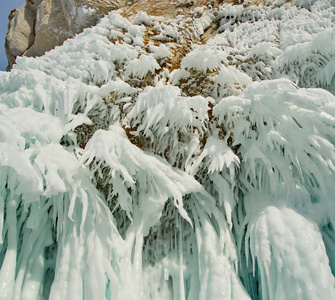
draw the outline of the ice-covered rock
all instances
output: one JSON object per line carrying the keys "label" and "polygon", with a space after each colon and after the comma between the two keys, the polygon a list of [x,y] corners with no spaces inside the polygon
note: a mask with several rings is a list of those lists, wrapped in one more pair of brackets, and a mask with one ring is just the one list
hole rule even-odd
{"label": "ice-covered rock", "polygon": [[[335,261],[335,130],[334,61],[334,0],[288,1],[262,1],[258,7],[249,5],[261,1],[238,1],[241,5],[195,2],[185,0],[173,3],[151,1],[156,7],[179,8],[163,17],[151,6],[152,14],[141,12],[131,15],[131,10],[111,12],[92,27],[38,58],[19,57],[11,72],[0,72],[0,300],[83,299],[128,300],[134,299],[225,300],[335,299],[334,287]],[[140,9],[145,2],[138,1],[129,7]]]}

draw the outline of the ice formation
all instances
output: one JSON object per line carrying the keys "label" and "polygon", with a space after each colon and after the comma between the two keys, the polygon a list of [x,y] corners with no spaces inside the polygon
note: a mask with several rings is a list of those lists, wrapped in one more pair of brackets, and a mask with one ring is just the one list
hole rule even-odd
{"label": "ice formation", "polygon": [[[195,9],[190,17],[167,20],[142,13],[130,20],[113,11],[98,24],[40,58],[20,58],[10,73],[0,72],[0,300],[75,299],[122,300],[142,299],[207,300],[230,299],[296,300],[335,299],[334,283],[335,265],[335,147],[335,47],[334,40],[335,2],[331,0],[295,1],[269,1],[263,6],[236,5],[225,4],[216,9],[209,6]],[[201,37],[213,28],[214,34],[207,39]]]}

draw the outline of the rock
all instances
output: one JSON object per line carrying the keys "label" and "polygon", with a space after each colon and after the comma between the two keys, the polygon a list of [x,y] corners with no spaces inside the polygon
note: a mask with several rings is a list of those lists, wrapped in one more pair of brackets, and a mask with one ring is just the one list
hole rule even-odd
{"label": "rock", "polygon": [[36,11],[32,8],[34,7],[28,3],[22,6],[18,9],[13,10],[9,16],[8,34],[7,35],[5,44],[5,48],[9,64],[7,70],[11,69],[11,67],[15,62],[16,57],[24,54],[24,52],[32,46],[34,42],[34,31]]}
{"label": "rock", "polygon": [[127,0],[118,0],[114,1],[108,0],[100,0],[96,1],[90,0],[27,0],[26,4],[11,12],[9,18],[9,22],[5,48],[9,64],[7,68],[8,72],[12,68],[17,56],[40,56],[57,46],[61,45],[65,40],[79,33],[85,28],[95,25],[100,18],[108,12],[119,8],[127,4]]}
{"label": "rock", "polygon": [[65,18],[63,13],[63,9],[60,1],[43,0],[37,9],[36,14],[35,31],[34,42],[30,48],[25,51],[24,55],[29,56],[38,56],[43,55],[46,51],[50,50],[56,46],[61,45],[65,39],[66,39],[74,35],[68,26]]}

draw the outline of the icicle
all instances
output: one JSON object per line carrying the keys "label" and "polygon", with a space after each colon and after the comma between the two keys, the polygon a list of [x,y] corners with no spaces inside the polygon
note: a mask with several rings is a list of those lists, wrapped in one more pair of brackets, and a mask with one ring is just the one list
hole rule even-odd
{"label": "icicle", "polygon": [[262,295],[263,299],[286,299],[290,297],[297,299],[321,299],[325,298],[330,299],[334,299],[334,279],[331,273],[328,260],[324,254],[325,250],[318,228],[311,222],[290,208],[269,206],[263,209],[261,207],[264,203],[264,199],[259,199],[261,206],[251,208],[249,203],[247,209],[247,213],[254,217],[248,226],[248,232],[251,232],[250,237],[250,249],[252,254],[255,258],[259,267],[262,287]]}
{"label": "icicle", "polygon": [[18,201],[13,193],[9,192],[7,196],[6,211],[6,222],[8,241],[7,250],[1,267],[0,278],[0,299],[3,300],[12,299],[13,297],[16,272],[18,244],[17,237],[17,221],[16,210],[18,205]]}
{"label": "icicle", "polygon": [[185,296],[184,277],[184,269],[183,248],[183,231],[182,224],[180,216],[176,216],[177,220],[176,221],[178,225],[177,227],[179,230],[178,252],[179,254],[179,297],[178,299],[182,300],[186,300]]}
{"label": "icicle", "polygon": [[7,178],[6,172],[2,171],[0,166],[0,245],[3,244],[4,232],[3,233],[4,223],[4,214],[6,195],[5,190],[6,180],[5,182],[6,176]]}

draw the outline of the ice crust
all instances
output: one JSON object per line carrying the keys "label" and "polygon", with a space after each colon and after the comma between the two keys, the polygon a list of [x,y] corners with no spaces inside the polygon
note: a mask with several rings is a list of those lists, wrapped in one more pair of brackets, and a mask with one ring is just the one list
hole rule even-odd
{"label": "ice crust", "polygon": [[[334,200],[335,153],[334,0],[297,1],[270,1],[264,6],[223,5],[216,11],[206,7],[195,9],[184,31],[182,18],[168,21],[141,12],[132,20],[125,19],[119,12],[112,12],[93,27],[40,58],[20,58],[10,73],[0,72],[0,300],[146,299],[203,300],[231,299],[296,300],[334,299],[335,247],[335,204]],[[176,44],[193,40],[189,50],[175,70],[169,62],[176,52]],[[219,24],[217,34],[203,43],[195,42],[213,23]],[[150,44],[145,41],[148,29],[156,34]]]}

